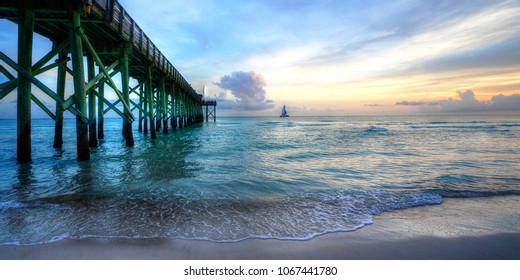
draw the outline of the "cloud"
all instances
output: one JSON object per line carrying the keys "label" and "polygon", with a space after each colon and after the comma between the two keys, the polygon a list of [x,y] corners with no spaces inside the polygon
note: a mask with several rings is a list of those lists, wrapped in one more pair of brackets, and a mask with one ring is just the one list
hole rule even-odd
{"label": "cloud", "polygon": [[520,109],[520,94],[513,94],[509,96],[503,95],[504,94],[500,94],[493,97],[492,96],[491,102],[494,106],[501,109],[501,110],[508,111],[519,111]]}
{"label": "cloud", "polygon": [[222,89],[231,93],[236,99],[232,101],[228,99],[223,99],[227,97],[227,92],[221,92],[219,95],[219,102],[224,104],[223,108],[227,107],[232,108],[258,111],[259,110],[270,109],[274,107],[274,101],[267,99],[265,88],[267,84],[265,79],[263,76],[252,71],[248,72],[241,71],[237,71],[220,78],[220,82],[214,83]]}
{"label": "cloud", "polygon": [[400,101],[402,102],[397,102],[396,105],[409,106],[420,106],[429,105],[431,106],[438,105],[438,102],[432,102],[414,101]]}
{"label": "cloud", "polygon": [[449,98],[445,100],[441,100],[429,102],[402,101],[396,103],[396,105],[409,106],[419,106],[420,110],[424,112],[449,112],[453,113],[476,112],[505,111],[520,111],[520,94],[505,95],[501,94],[492,97],[492,98],[489,102],[485,102],[477,100],[473,91],[471,90],[467,90],[463,92],[459,91],[458,94],[458,99]]}
{"label": "cloud", "polygon": [[382,107],[385,105],[383,104],[366,104],[363,106],[370,107]]}

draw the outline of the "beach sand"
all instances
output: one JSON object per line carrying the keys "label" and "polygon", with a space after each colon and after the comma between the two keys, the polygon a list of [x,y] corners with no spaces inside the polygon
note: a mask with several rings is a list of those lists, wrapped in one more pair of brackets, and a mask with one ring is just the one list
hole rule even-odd
{"label": "beach sand", "polygon": [[241,259],[342,259],[377,260],[394,259],[404,260],[419,259],[520,259],[520,196],[503,196],[499,197],[462,199],[447,199],[440,205],[417,207],[409,209],[387,212],[375,217],[372,224],[352,232],[328,233],[306,241],[272,240],[253,239],[232,243],[222,243],[194,240],[136,239],[112,239],[92,238],[77,240],[63,240],[47,244],[22,246],[0,246],[0,259],[150,259]]}

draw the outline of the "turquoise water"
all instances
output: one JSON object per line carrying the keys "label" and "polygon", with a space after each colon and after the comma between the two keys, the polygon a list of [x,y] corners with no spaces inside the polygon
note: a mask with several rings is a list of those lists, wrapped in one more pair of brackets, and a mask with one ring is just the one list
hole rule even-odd
{"label": "turquoise water", "polygon": [[135,147],[126,147],[121,134],[121,119],[106,120],[105,139],[93,150],[91,162],[77,162],[76,157],[74,120],[66,120],[64,146],[61,150],[52,148],[54,128],[51,120],[33,120],[33,162],[19,166],[16,162],[16,120],[0,120],[0,159],[2,163],[0,181],[0,244],[30,244],[51,242],[65,238],[110,237],[137,238],[176,238],[221,241],[236,241],[250,238],[307,239],[329,232],[352,231],[371,223],[374,216],[386,211],[442,203],[444,197],[469,197],[520,194],[520,117],[506,116],[450,117],[446,116],[404,117],[355,117],[219,118],[216,123],[205,123],[165,135],[158,132],[158,139],[153,140],[134,129]]}

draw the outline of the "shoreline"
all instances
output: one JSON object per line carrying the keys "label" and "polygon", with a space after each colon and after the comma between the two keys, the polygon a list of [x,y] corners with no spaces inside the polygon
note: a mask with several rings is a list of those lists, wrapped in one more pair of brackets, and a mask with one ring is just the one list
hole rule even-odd
{"label": "shoreline", "polygon": [[88,259],[118,259],[122,260],[137,259],[146,259],[157,260],[162,259],[185,260],[208,259],[216,260],[231,259],[253,260],[258,259],[300,259],[377,260],[396,259],[400,260],[423,259],[431,260],[436,259],[520,259],[520,196],[499,196],[475,198],[446,198],[441,205],[423,206],[383,213],[373,218],[373,223],[351,232],[327,233],[305,241],[266,239],[251,239],[229,243],[198,240],[160,239],[112,239],[104,238],[66,239],[50,243],[34,245],[0,245],[0,259],[6,260],[73,259],[81,260]]}

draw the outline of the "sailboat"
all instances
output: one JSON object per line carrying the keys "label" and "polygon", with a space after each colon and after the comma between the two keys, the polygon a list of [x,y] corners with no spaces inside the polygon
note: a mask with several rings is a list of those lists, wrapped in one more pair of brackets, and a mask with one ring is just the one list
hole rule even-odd
{"label": "sailboat", "polygon": [[284,118],[285,117],[289,117],[289,115],[287,113],[285,105],[284,104],[280,117]]}

